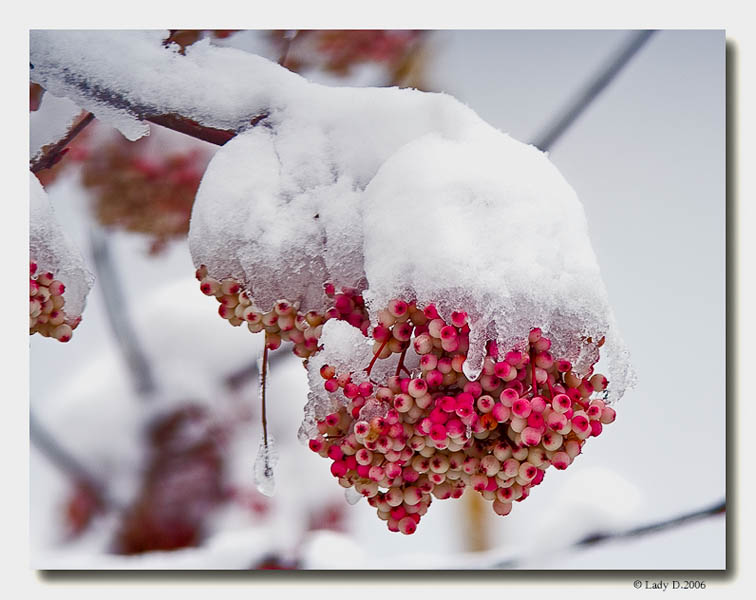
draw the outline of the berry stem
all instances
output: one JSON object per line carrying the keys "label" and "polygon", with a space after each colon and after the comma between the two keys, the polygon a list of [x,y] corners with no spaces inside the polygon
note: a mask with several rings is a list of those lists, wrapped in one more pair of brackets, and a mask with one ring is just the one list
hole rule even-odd
{"label": "berry stem", "polygon": [[260,388],[261,410],[261,417],[262,423],[264,444],[267,448],[268,443],[267,432],[266,405],[266,383],[268,356],[267,333],[266,331],[266,340],[261,361],[262,363],[260,371]]}
{"label": "berry stem", "polygon": [[402,351],[400,355],[395,375],[399,376],[403,368],[406,372],[406,370],[403,363],[407,350],[409,346],[407,344]]}
{"label": "berry stem", "polygon": [[379,356],[387,344],[390,338],[387,337],[381,345],[378,350],[374,355],[373,358],[368,366],[365,370],[366,374],[369,375]]}

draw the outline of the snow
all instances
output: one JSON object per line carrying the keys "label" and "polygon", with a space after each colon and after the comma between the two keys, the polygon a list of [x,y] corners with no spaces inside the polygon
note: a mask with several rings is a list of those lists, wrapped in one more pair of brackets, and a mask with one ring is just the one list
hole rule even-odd
{"label": "snow", "polygon": [[52,272],[55,278],[65,284],[65,310],[67,315],[73,319],[80,316],[84,309],[87,296],[94,282],[94,277],[88,269],[79,251],[66,235],[56,219],[52,206],[45,191],[36,176],[30,173],[30,207],[29,236],[30,258],[37,262],[37,273]]}
{"label": "snow", "polygon": [[[368,365],[373,355],[372,344],[358,330],[344,321],[330,320],[324,324],[320,340],[324,349],[316,353],[308,360],[306,365],[309,384],[308,401],[304,408],[304,418],[298,434],[301,442],[305,444],[318,433],[316,422],[323,419],[330,413],[344,405],[345,400],[342,394],[330,394],[324,388],[324,380],[320,374],[320,369],[327,364],[335,369],[336,374],[349,373],[354,369],[353,364]],[[352,381],[358,384],[365,379],[364,373],[357,371],[352,377]]]}
{"label": "snow", "polygon": [[[148,133],[149,127],[141,119],[146,116],[177,113],[212,127],[236,130],[242,128],[257,113],[256,108],[276,108],[271,99],[288,94],[290,86],[296,87],[299,77],[272,63],[236,49],[211,47],[209,40],[203,40],[188,48],[186,58],[177,53],[178,47],[165,48],[161,41],[169,36],[167,31],[55,31],[35,30],[30,32],[31,79],[56,95],[68,97],[81,107],[94,113],[97,118],[115,127],[129,139],[134,140]],[[241,81],[253,81],[255,85],[239,86]],[[208,89],[214,90],[212,95],[207,94]]]}
{"label": "snow", "polygon": [[[292,98],[271,128],[253,128],[237,136],[215,154],[200,187],[191,222],[190,245],[196,267],[204,263],[215,278],[233,277],[243,282],[263,311],[281,298],[300,303],[300,310],[326,309],[322,284],[327,281],[364,290],[372,321],[391,298],[415,299],[422,307],[435,302],[443,317],[455,310],[467,310],[472,321],[471,350],[465,368],[470,379],[478,376],[487,339],[497,338],[503,348],[521,345],[532,327],[541,327],[554,342],[554,355],[571,360],[582,376],[596,360],[598,348],[582,340],[607,338],[602,369],[612,383],[609,400],[619,399],[634,377],[614,319],[588,233],[583,207],[576,195],[545,154],[490,127],[459,102],[446,95],[395,89],[324,88],[310,83],[310,92],[300,99]],[[331,113],[319,115],[317,99],[330,97]],[[343,119],[334,123],[331,112]]]}
{"label": "snow", "polygon": [[[584,212],[576,194],[542,152],[516,141],[484,122],[469,108],[449,95],[394,88],[331,87],[315,84],[263,58],[231,48],[214,47],[205,39],[189,47],[185,57],[160,44],[165,32],[31,32],[32,78],[96,113],[105,89],[109,105],[120,107],[115,124],[130,136],[143,117],[176,112],[206,125],[240,132],[216,153],[200,186],[191,222],[190,247],[195,265],[205,264],[214,278],[232,277],[244,283],[260,309],[267,310],[280,298],[299,303],[302,311],[327,307],[322,285],[327,281],[365,290],[372,320],[393,296],[436,304],[444,317],[454,310],[467,310],[471,319],[471,349],[464,369],[470,378],[480,373],[486,340],[494,337],[506,347],[522,342],[531,327],[541,327],[554,341],[554,353],[572,361],[581,376],[597,358],[597,347],[581,340],[607,338],[601,369],[611,382],[609,400],[619,399],[634,379],[590,242]],[[267,115],[260,126],[249,126],[256,115]],[[150,64],[148,73],[133,65]]]}
{"label": "snow", "polygon": [[279,199],[279,193],[288,197],[298,185],[281,172],[273,136],[268,130],[260,128],[236,137],[213,157],[202,181],[192,217],[190,233],[190,248],[196,265],[206,264],[210,275],[219,279],[232,277],[244,283],[252,292],[255,302],[264,310],[268,310],[273,303],[282,298],[301,302],[303,311],[323,304],[323,283],[327,276],[321,250],[321,235],[316,218],[315,194],[301,194],[286,202]]}
{"label": "snow", "polygon": [[[370,306],[377,311],[395,297],[414,298],[422,307],[434,302],[442,317],[447,318],[453,310],[466,310],[471,322],[471,348],[468,360],[476,377],[482,363],[485,339],[496,338],[505,349],[525,339],[531,328],[540,326],[554,342],[553,354],[576,361],[580,336],[599,338],[609,331],[609,304],[588,235],[583,209],[576,195],[543,153],[497,132],[487,132],[468,141],[457,142],[432,134],[408,144],[386,161],[367,188],[364,197],[365,269],[370,289],[364,294]],[[613,386],[624,383],[610,376]],[[584,360],[576,369],[583,370],[588,366]]]}
{"label": "snow", "polygon": [[[320,374],[321,367],[328,365],[334,368],[337,375],[351,373],[351,381],[356,384],[370,379],[363,369],[370,363],[374,355],[372,338],[367,338],[357,329],[344,321],[330,320],[324,324],[320,340],[322,348],[309,359],[306,364],[310,389],[304,410],[305,416],[299,433],[300,439],[303,443],[317,435],[316,420],[321,420],[349,401],[340,393],[328,393],[324,387],[324,380]],[[395,374],[396,365],[388,361],[375,361],[369,377],[379,381],[386,381],[388,377]],[[404,365],[411,370],[419,366],[419,358],[413,347],[409,347],[405,355]],[[386,409],[385,403],[375,402],[380,415],[385,415]],[[369,401],[363,408],[364,417],[371,409],[372,405]],[[355,370],[355,365],[360,365],[360,369]]]}
{"label": "snow", "polygon": [[264,311],[281,298],[300,303],[300,310],[324,310],[323,282],[330,281],[339,286],[364,287],[360,198],[365,187],[386,158],[411,139],[439,129],[451,135],[458,135],[467,123],[471,126],[485,126],[468,108],[443,94],[426,94],[412,90],[368,88],[331,88],[306,82],[300,78],[296,92],[284,97],[277,112],[265,122],[269,127],[255,127],[236,136],[216,153],[202,181],[193,212],[189,239],[195,265],[205,264],[213,278],[235,277],[251,290],[256,302]]}

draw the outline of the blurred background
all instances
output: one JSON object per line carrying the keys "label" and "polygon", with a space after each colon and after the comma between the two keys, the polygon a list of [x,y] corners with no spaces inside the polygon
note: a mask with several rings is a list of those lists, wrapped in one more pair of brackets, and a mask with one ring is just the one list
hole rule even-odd
{"label": "blurred background", "polygon": [[[390,533],[364,500],[351,506],[329,471],[329,464],[296,440],[308,387],[302,363],[284,347],[270,359],[267,419],[280,453],[274,497],[262,496],[253,484],[253,467],[261,431],[256,363],[263,341],[243,328],[232,328],[217,315],[216,302],[200,293],[185,238],[196,188],[217,147],[155,125],[150,136],[132,144],[96,120],[83,130],[58,165],[39,173],[61,224],[80,249],[97,278],[80,325],[67,345],[37,335],[30,337],[31,484],[31,549],[34,568],[345,569],[478,569],[495,567],[533,569],[719,569],[725,568],[725,516],[721,513],[642,535],[615,536],[593,544],[577,542],[628,531],[718,505],[725,497],[725,43],[724,31],[661,31],[648,38],[600,93],[583,95],[584,111],[544,147],[585,205],[592,242],[640,381],[617,405],[617,420],[566,471],[554,473],[507,517],[498,517],[472,493],[458,500],[435,501],[412,537]],[[406,86],[453,94],[496,127],[522,141],[544,142],[564,113],[637,35],[626,31],[213,31],[172,31],[166,38],[184,47],[202,39],[265,56],[317,82],[333,85]],[[32,154],[80,117],[77,106],[30,86],[30,136]]]}

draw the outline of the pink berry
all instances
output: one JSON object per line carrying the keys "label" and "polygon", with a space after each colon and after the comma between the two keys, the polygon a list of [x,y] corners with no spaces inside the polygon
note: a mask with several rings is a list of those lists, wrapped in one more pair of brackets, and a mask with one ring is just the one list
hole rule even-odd
{"label": "pink berry", "polygon": [[501,403],[496,403],[492,408],[491,413],[498,423],[502,423],[506,422],[510,416],[510,409],[505,406]]}
{"label": "pink berry", "polygon": [[526,418],[530,415],[531,411],[531,407],[529,399],[522,397],[513,402],[512,407],[512,414],[518,417],[522,418]]}
{"label": "pink berry", "polygon": [[408,307],[407,303],[401,300],[396,299],[389,302],[388,307],[388,311],[395,317],[400,317],[406,314]]}

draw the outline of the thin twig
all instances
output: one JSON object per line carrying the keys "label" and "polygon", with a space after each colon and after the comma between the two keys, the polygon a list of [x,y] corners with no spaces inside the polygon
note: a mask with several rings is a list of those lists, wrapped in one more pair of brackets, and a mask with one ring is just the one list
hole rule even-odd
{"label": "thin twig", "polygon": [[287,58],[294,40],[298,34],[298,30],[292,30],[285,33],[283,37],[283,45],[281,53],[277,62],[281,66],[285,67]]}
{"label": "thin twig", "polygon": [[216,145],[221,146],[226,143],[236,135],[235,131],[215,128],[201,125],[195,121],[177,114],[171,114],[153,115],[145,117],[145,120],[150,122]]}
{"label": "thin twig", "polygon": [[129,314],[115,262],[112,257],[108,236],[99,227],[91,229],[90,238],[91,252],[100,288],[104,296],[106,313],[117,343],[130,372],[135,390],[141,397],[146,398],[156,390],[155,378],[150,364],[140,344]]}
{"label": "thin twig", "polygon": [[374,355],[371,361],[368,366],[365,370],[366,374],[369,376],[372,369],[379,356],[388,342],[390,338],[386,338],[377,351]]}
{"label": "thin twig", "polygon": [[[624,531],[606,532],[595,532],[585,536],[573,544],[565,548],[565,550],[585,548],[612,541],[636,538],[646,535],[679,527],[686,524],[726,513],[726,499],[722,500],[711,506],[686,513],[670,518],[644,525],[633,527]],[[510,559],[493,564],[489,568],[514,568],[529,561],[531,557],[523,557]]]}
{"label": "thin twig", "polygon": [[34,413],[30,409],[29,422],[30,443],[46,457],[50,462],[64,473],[74,482],[85,485],[95,496],[99,505],[105,508],[113,505],[112,499],[108,497],[105,485],[86,468],[79,460],[63,447],[51,433],[41,425]]}
{"label": "thin twig", "polygon": [[260,375],[260,387],[261,409],[261,416],[263,432],[264,445],[267,447],[268,443],[267,430],[266,405],[266,384],[267,372],[268,350],[267,339],[263,351]]}
{"label": "thin twig", "polygon": [[726,513],[726,502],[724,499],[716,504],[707,508],[701,509],[662,521],[635,527],[622,532],[608,533],[603,533],[599,532],[586,536],[575,544],[575,546],[589,546],[611,540],[636,537],[680,526],[691,522],[700,520],[708,517]]}
{"label": "thin twig", "polygon": [[40,152],[30,163],[30,169],[32,173],[37,173],[45,169],[51,168],[60,161],[67,151],[66,147],[94,118],[94,114],[89,112],[68,130],[66,134],[59,140],[42,148]]}
{"label": "thin twig", "polygon": [[656,31],[650,30],[645,30],[632,35],[628,43],[611,59],[597,73],[588,83],[573,99],[553,122],[547,126],[541,134],[535,137],[534,145],[543,151],[549,150],[564,133],[611,82],[635,55],[649,40]]}
{"label": "thin twig", "polygon": [[396,371],[395,376],[399,376],[404,366],[404,360],[409,344],[407,344],[403,349],[400,355],[399,360]]}

